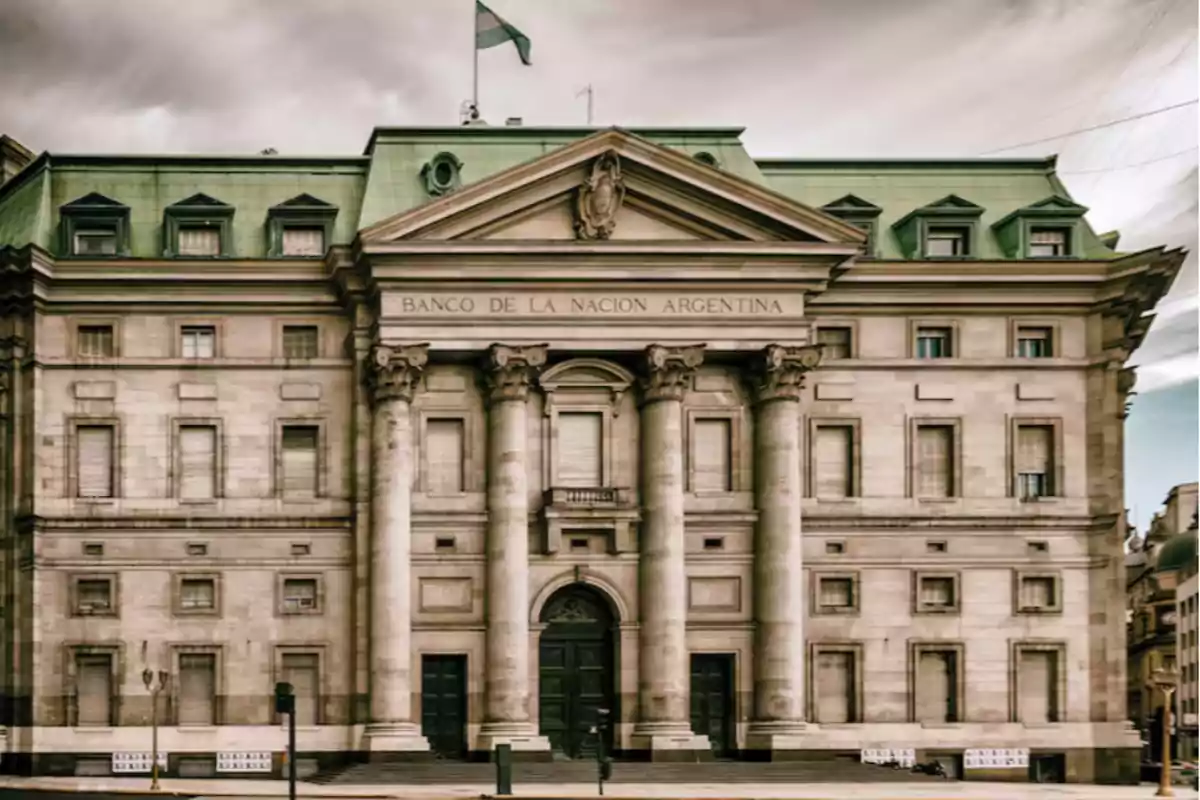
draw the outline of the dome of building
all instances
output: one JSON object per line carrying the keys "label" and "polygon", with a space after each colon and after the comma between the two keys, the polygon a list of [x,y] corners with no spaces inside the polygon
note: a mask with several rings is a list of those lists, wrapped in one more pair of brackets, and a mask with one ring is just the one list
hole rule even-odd
{"label": "dome of building", "polygon": [[1157,555],[1156,572],[1165,572],[1191,568],[1195,568],[1197,557],[1197,531],[1194,527],[1171,538],[1161,546]]}

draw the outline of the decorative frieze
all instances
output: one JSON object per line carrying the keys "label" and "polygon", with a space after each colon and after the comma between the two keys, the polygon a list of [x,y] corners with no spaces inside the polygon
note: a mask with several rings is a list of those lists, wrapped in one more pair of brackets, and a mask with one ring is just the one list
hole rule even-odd
{"label": "decorative frieze", "polygon": [[703,361],[704,345],[677,347],[670,347],[659,345],[652,345],[646,349],[644,356],[644,373],[641,381],[642,395],[642,403],[648,403],[663,400],[681,401],[693,374]]}
{"label": "decorative frieze", "polygon": [[769,345],[758,355],[749,374],[749,378],[755,399],[759,403],[778,399],[799,400],[805,373],[817,367],[821,356],[821,346],[788,347],[779,345]]}
{"label": "decorative frieze", "polygon": [[368,356],[370,360],[367,378],[375,403],[396,399],[411,402],[424,368],[428,361],[428,344],[399,346],[375,345]]}
{"label": "decorative frieze", "polygon": [[489,402],[508,400],[524,400],[527,396],[529,387],[540,368],[546,363],[548,350],[547,345],[515,346],[493,344],[489,349],[484,366],[484,374]]}

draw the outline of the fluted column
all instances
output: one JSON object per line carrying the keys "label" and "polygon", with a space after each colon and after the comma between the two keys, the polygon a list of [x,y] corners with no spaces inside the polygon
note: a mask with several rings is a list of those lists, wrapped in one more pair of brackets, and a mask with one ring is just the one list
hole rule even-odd
{"label": "fluted column", "polygon": [[411,492],[413,469],[410,403],[429,355],[427,344],[397,347],[379,346],[372,348],[369,380],[374,408],[372,417],[370,643],[370,722],[365,732],[369,751],[426,751],[430,748],[412,717],[411,567]]}
{"label": "fluted column", "polygon": [[755,405],[755,496],[758,516],[755,541],[754,582],[755,645],[754,650],[754,716],[746,738],[749,749],[789,750],[801,748],[796,736],[804,731],[805,709],[805,645],[804,634],[805,602],[802,575],[801,489],[799,421],[799,401],[805,372],[816,367],[820,359],[819,347],[786,347],[770,345],[757,357],[750,376]]}
{"label": "fluted column", "polygon": [[498,743],[510,743],[514,750],[549,749],[548,741],[538,736],[530,719],[529,610],[529,514],[527,400],[529,385],[539,369],[546,363],[547,347],[492,345],[484,366],[488,404],[487,509],[486,560],[485,709],[480,748],[491,749]]}
{"label": "fluted column", "polygon": [[703,362],[703,347],[668,347],[653,345],[646,350],[641,398],[641,440],[642,515],[639,564],[639,715],[634,731],[635,747],[649,749],[654,757],[666,750],[708,749],[707,737],[692,736],[690,724],[690,664],[686,641],[687,591],[685,543],[682,399],[694,370]]}

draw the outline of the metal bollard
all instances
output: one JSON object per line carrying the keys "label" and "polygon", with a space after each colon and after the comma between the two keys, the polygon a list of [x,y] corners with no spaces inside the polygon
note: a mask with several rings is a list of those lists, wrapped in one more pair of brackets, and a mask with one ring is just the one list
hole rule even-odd
{"label": "metal bollard", "polygon": [[497,796],[512,796],[512,748],[510,743],[496,744],[495,751]]}

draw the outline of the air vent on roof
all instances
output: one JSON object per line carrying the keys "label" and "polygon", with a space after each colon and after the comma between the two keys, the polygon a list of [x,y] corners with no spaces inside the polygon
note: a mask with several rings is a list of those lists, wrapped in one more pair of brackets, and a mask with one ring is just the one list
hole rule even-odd
{"label": "air vent on roof", "polygon": [[510,126],[514,127],[523,125],[523,121],[521,117],[508,117],[505,122],[506,126]]}

